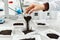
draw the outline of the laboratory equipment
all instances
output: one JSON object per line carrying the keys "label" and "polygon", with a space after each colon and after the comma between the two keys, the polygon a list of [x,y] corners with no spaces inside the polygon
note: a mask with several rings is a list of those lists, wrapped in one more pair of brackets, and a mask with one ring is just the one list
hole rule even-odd
{"label": "laboratory equipment", "polygon": [[[18,14],[18,15],[22,13],[23,11],[22,7],[22,3],[21,0],[10,0],[8,5],[9,5],[8,9],[9,7],[9,15],[11,10],[13,10],[11,11],[16,13],[14,14]],[[11,12],[11,14],[12,14],[12,13]]]}
{"label": "laboratory equipment", "polygon": [[23,10],[19,8],[19,7],[15,9],[15,10],[9,7],[8,8],[16,12],[17,14],[18,15],[22,13],[23,11]]}
{"label": "laboratory equipment", "polygon": [[1,24],[5,23],[5,19],[1,17],[2,16],[4,15],[4,4],[1,0],[0,2],[1,6],[0,4],[0,24]]}
{"label": "laboratory equipment", "polygon": [[2,18],[0,18],[0,24],[6,23],[4,22],[6,21]]}
{"label": "laboratory equipment", "polygon": [[24,10],[20,8],[16,8],[16,11],[18,15],[22,13],[23,11]]}
{"label": "laboratory equipment", "polygon": [[15,20],[19,18],[20,19],[22,19],[22,15],[21,15],[23,11],[22,4],[21,5],[21,0],[10,0],[7,2],[13,1],[13,3],[11,5],[10,3],[8,4],[9,12],[9,19],[11,19]]}
{"label": "laboratory equipment", "polygon": [[2,11],[4,10],[0,8],[0,11]]}
{"label": "laboratory equipment", "polygon": [[39,20],[39,16],[40,18],[39,13],[38,11],[34,11],[32,14],[33,21],[34,20]]}
{"label": "laboratory equipment", "polygon": [[33,14],[36,16],[38,16],[38,13],[36,12]]}
{"label": "laboratory equipment", "polygon": [[4,3],[5,13],[4,17],[8,18],[9,17],[9,13],[8,4],[8,0],[2,0]]}
{"label": "laboratory equipment", "polygon": [[24,18],[26,22],[26,30],[22,31],[26,34],[30,32],[33,32],[33,30],[30,30],[29,27],[29,23],[31,19],[31,16],[28,16],[24,17]]}
{"label": "laboratory equipment", "polygon": [[4,2],[1,0],[0,1],[0,18],[5,15],[5,9]]}
{"label": "laboratory equipment", "polygon": [[[5,27],[5,28],[8,27],[7,30],[8,28],[11,28],[12,25],[13,23],[13,26],[15,29],[14,29],[14,33],[12,37],[14,37],[14,40],[20,40],[20,39],[22,40],[35,40],[34,36],[33,38],[23,38],[21,39],[21,37],[20,36],[22,35],[23,37],[26,37],[26,35],[27,35],[27,37],[31,35],[30,33],[32,33],[32,35],[35,35],[33,34],[34,31],[33,31],[33,28],[35,28],[35,30],[40,28],[40,30],[39,30],[43,34],[44,34],[43,37],[42,37],[44,39],[44,36],[47,36],[48,33],[45,32],[45,33],[41,31],[41,29],[44,31],[47,29],[48,24],[47,21],[43,21],[41,20],[42,19],[44,18],[47,17],[47,19],[51,18],[51,14],[53,18],[54,13],[53,15],[50,12],[45,15],[45,13],[42,12],[38,12],[38,11],[34,13],[33,13],[35,15],[33,16],[34,18],[32,18],[32,16],[24,16],[24,15],[22,15],[23,16],[23,18],[18,18],[17,20],[14,20],[12,21],[12,20],[6,21],[6,23],[2,25],[0,25],[0,26],[4,26],[2,29]],[[14,1],[9,1],[9,7],[7,7],[8,6],[7,4],[7,1],[5,0],[5,2],[4,3],[6,3],[5,5],[5,13],[7,14],[5,15],[6,17],[10,17],[9,19],[11,18],[17,18],[12,15],[13,16],[9,15],[9,11],[10,11],[11,14],[13,13],[17,14],[14,16],[19,15],[18,17],[21,16],[20,14],[22,14],[23,11],[23,9],[19,7],[20,5],[19,4],[17,5],[12,6],[12,4],[14,4],[14,2],[16,3],[19,3]],[[6,31],[0,33],[1,35],[11,35],[10,33],[11,33],[11,30],[7,34]],[[42,38],[38,39],[38,37],[36,36],[37,37],[37,40],[40,40]],[[32,29],[30,29],[30,26],[33,26],[31,27]],[[8,11],[8,8],[11,9]],[[1,11],[4,11],[4,9],[3,10],[1,9]],[[16,6],[14,10],[14,6]],[[50,33],[54,33],[49,31]],[[31,21],[32,25],[30,24]],[[22,20],[22,19],[25,19],[25,20]],[[18,35],[19,37],[16,36]],[[31,19],[33,19],[32,21]],[[35,22],[33,22],[34,20]],[[8,24],[7,26],[6,24]],[[35,24],[37,25],[35,26]],[[22,8],[22,5],[21,5]],[[41,19],[38,18],[41,18]],[[37,18],[37,21],[36,21]],[[36,35],[37,33],[35,34]],[[49,36],[48,39],[49,39]],[[40,15],[40,14],[42,14]],[[16,22],[16,21],[18,21]],[[9,22],[11,22],[9,23]],[[32,28],[32,27],[34,27]],[[42,27],[44,27],[42,28]],[[39,32],[37,31],[37,32]],[[24,33],[26,33],[24,34]],[[21,2],[21,1],[20,1]],[[29,2],[29,1],[28,1]],[[19,6],[18,5],[19,5]],[[12,12],[13,11],[13,12]],[[53,13],[53,12],[52,12]],[[4,16],[3,16],[4,17]],[[48,16],[48,17],[47,16]],[[55,16],[54,16],[55,17]],[[21,19],[21,20],[20,19]],[[30,24],[30,25],[29,24]],[[34,24],[34,25],[33,24]],[[46,25],[47,25],[47,26]],[[10,26],[10,27],[9,26]],[[25,27],[26,27],[26,28]],[[46,28],[46,29],[45,28]],[[27,34],[28,33],[28,34]],[[14,35],[15,34],[15,35]],[[58,35],[59,36],[59,35]],[[14,36],[15,36],[15,37]],[[31,36],[32,37],[32,36]],[[40,36],[39,36],[40,37]],[[47,39],[47,38],[46,39]]]}
{"label": "laboratory equipment", "polygon": [[9,4],[12,4],[13,2],[14,1],[9,1]]}
{"label": "laboratory equipment", "polygon": [[[17,19],[16,15],[15,14],[17,14],[20,15],[22,13],[22,10],[20,6],[20,3],[19,0],[6,0],[6,1],[5,0],[2,0],[4,2],[4,7],[5,7],[5,15],[4,16],[5,18],[9,18],[9,19]],[[17,2],[16,1],[17,1]],[[15,3],[16,2],[16,3]],[[11,15],[10,14],[11,14]],[[13,17],[14,17],[14,18]],[[15,17],[16,17],[16,18]]]}

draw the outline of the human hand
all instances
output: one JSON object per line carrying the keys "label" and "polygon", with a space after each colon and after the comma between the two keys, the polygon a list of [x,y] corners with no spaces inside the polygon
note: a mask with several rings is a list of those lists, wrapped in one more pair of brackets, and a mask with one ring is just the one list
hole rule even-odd
{"label": "human hand", "polygon": [[44,10],[45,8],[43,4],[31,4],[30,6],[26,8],[26,12],[25,13],[29,14],[27,13],[31,14],[33,11]]}

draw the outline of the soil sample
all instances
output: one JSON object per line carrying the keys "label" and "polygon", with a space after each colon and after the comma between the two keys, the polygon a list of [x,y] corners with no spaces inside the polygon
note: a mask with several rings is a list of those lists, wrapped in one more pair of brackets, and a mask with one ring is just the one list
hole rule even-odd
{"label": "soil sample", "polygon": [[48,33],[47,36],[52,39],[58,39],[59,37],[59,35],[52,33]]}
{"label": "soil sample", "polygon": [[44,23],[37,23],[37,25],[47,25]]}
{"label": "soil sample", "polygon": [[11,35],[12,30],[4,30],[0,32],[1,35]]}
{"label": "soil sample", "polygon": [[29,30],[29,21],[31,20],[31,16],[28,16],[24,17],[24,18],[26,22],[26,30],[22,31],[26,34],[30,32],[32,32],[32,30]]}
{"label": "soil sample", "polygon": [[21,39],[24,40],[35,40],[35,38],[29,38],[27,39]]}
{"label": "soil sample", "polygon": [[22,23],[15,23],[13,24],[14,26],[19,25],[25,25]]}

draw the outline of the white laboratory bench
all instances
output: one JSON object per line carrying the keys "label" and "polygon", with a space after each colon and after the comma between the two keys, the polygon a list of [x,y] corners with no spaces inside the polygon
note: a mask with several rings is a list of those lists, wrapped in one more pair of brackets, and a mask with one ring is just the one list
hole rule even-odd
{"label": "white laboratory bench", "polygon": [[[4,24],[0,24],[0,32],[1,30],[5,30],[5,29],[12,30],[15,32],[13,33],[14,36],[10,36],[10,35],[8,35],[6,36],[6,35],[0,35],[0,38],[1,40],[5,40],[6,39],[6,40],[12,40],[13,39],[14,40],[15,37],[16,37],[16,40],[17,40],[22,37],[20,37],[20,34],[21,36],[27,36],[23,34],[21,31],[22,30],[24,29],[24,26],[25,26],[26,29],[26,25],[23,26],[13,26],[14,23],[18,22],[18,23],[20,22],[21,24],[22,22],[25,23],[25,21],[22,21],[22,20],[11,20],[11,19],[6,19],[5,23]],[[47,27],[40,27],[39,31],[42,33],[43,31],[46,31],[47,29],[53,29],[53,27],[52,28],[47,26]],[[30,22],[30,24],[33,30],[38,29],[38,28],[36,28],[36,26],[34,25],[34,23]],[[28,35],[35,35],[36,36],[36,33],[38,33],[37,35],[40,35],[41,38],[41,35],[37,31],[36,32],[29,33]],[[60,29],[58,29],[59,31]],[[18,36],[19,38],[17,38]],[[33,27],[33,26],[35,26]],[[56,30],[57,31],[57,29]],[[35,27],[35,28],[34,27]],[[54,28],[55,28],[55,27]],[[15,30],[15,31],[14,30]],[[20,30],[20,31],[19,31]],[[39,36],[38,37],[39,37]],[[44,36],[43,36],[44,37]],[[43,39],[44,39],[44,38]]]}
{"label": "white laboratory bench", "polygon": [[[13,30],[14,29],[13,25],[12,25],[14,21],[11,21],[8,19],[7,18],[4,24],[0,24],[0,31],[5,30]],[[0,40],[11,40],[12,35],[0,35]]]}
{"label": "white laboratory bench", "polygon": [[[25,20],[20,20],[20,19],[17,19],[17,20],[5,19],[5,23],[4,24],[0,24],[0,32],[1,30],[6,30],[7,29],[7,30],[12,30],[13,32],[12,32],[12,35],[7,35],[7,36],[6,35],[0,35],[0,40],[15,40],[16,39],[16,40],[20,40],[21,38],[24,38],[24,37],[31,37],[31,36],[34,36],[37,37],[37,40],[43,39],[42,40],[52,40],[47,37],[46,37],[46,33],[48,33],[48,32],[53,32],[53,33],[56,33],[60,35],[60,24],[59,23],[60,23],[60,21],[59,21],[60,19],[58,18],[59,20],[56,20],[54,21],[53,19],[52,21],[49,21],[46,24],[48,24],[48,25],[45,26],[37,26],[36,23],[38,21],[39,22],[40,20],[32,20],[32,21],[30,21],[30,25],[29,26],[30,26],[30,29],[36,30],[36,31],[27,34],[27,35],[24,35],[24,33],[21,31],[24,30],[26,28],[26,23]],[[13,26],[14,23],[18,22],[18,23],[24,23],[24,25],[21,26]],[[48,23],[50,23],[48,24]],[[32,35],[30,36],[30,35]],[[50,24],[50,25],[49,25]]]}
{"label": "white laboratory bench", "polygon": [[[24,24],[24,26],[13,26],[14,23],[23,23],[25,22],[24,21],[19,19],[17,20],[5,19],[5,23],[1,24],[0,25],[0,31],[5,30],[12,30],[12,31],[11,35],[0,35],[0,40],[13,40],[11,39],[14,33],[15,33],[15,34],[19,32],[20,34],[22,34],[18,31],[19,29],[22,30],[26,28],[27,27],[23,27],[26,25]],[[17,30],[17,29],[18,29],[18,30]]]}

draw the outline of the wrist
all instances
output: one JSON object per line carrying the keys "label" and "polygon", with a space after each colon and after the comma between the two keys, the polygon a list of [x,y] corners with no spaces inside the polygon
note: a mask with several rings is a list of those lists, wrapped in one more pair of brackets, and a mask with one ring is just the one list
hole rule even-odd
{"label": "wrist", "polygon": [[44,6],[44,10],[42,11],[48,11],[49,9],[49,3],[45,3]]}
{"label": "wrist", "polygon": [[45,6],[46,5],[42,4],[42,10],[45,10]]}

